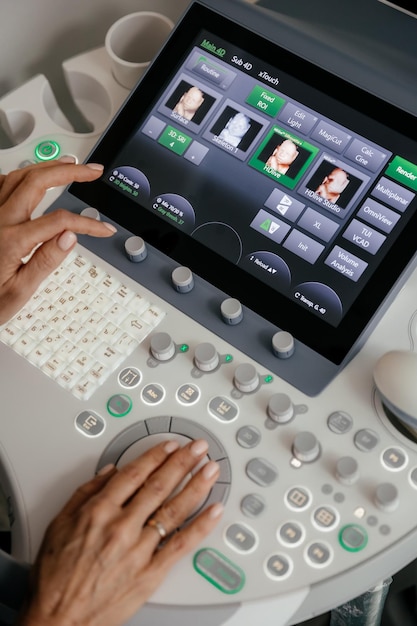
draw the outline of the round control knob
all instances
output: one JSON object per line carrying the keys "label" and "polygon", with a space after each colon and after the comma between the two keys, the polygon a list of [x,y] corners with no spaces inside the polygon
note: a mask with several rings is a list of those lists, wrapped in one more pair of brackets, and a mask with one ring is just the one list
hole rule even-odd
{"label": "round control knob", "polygon": [[358,480],[359,476],[358,463],[354,458],[350,457],[342,457],[337,461],[336,468],[336,478],[343,484],[348,486],[354,484]]}
{"label": "round control knob", "polygon": [[172,282],[175,289],[180,293],[187,293],[193,289],[194,285],[194,280],[192,272],[189,268],[184,266],[180,266],[173,270],[172,275]]}
{"label": "round control knob", "polygon": [[80,214],[81,216],[88,217],[95,220],[100,221],[100,215],[99,211],[95,208],[91,207],[87,207],[82,210]]}
{"label": "round control knob", "polygon": [[214,346],[210,343],[201,343],[196,347],[194,357],[194,362],[197,368],[202,371],[207,372],[212,371],[216,369],[219,363],[219,356]]}
{"label": "round control knob", "polygon": [[319,443],[315,435],[310,432],[305,431],[297,434],[294,439],[292,451],[295,458],[304,463],[309,463],[318,459],[321,451]]}
{"label": "round control knob", "polygon": [[242,306],[239,300],[232,298],[226,298],[222,303],[220,308],[222,317],[224,322],[229,325],[237,325],[242,321],[243,317],[243,311]]}
{"label": "round control knob", "polygon": [[259,385],[259,376],[257,372],[255,367],[251,364],[241,364],[236,368],[234,376],[234,384],[236,388],[240,391],[244,393],[249,393],[257,389]]}
{"label": "round control knob", "polygon": [[138,236],[132,236],[126,240],[124,245],[126,254],[128,258],[131,262],[142,262],[146,258],[148,253],[147,249],[146,244],[142,238]]}
{"label": "round control knob", "polygon": [[155,359],[162,361],[166,361],[170,359],[175,355],[176,347],[172,339],[169,334],[164,332],[160,332],[152,336],[150,344],[150,348],[151,352]]}
{"label": "round control knob", "polygon": [[272,396],[269,401],[267,411],[269,417],[274,421],[281,424],[285,423],[291,420],[294,415],[294,409],[293,404],[289,396],[283,393],[277,393]]}
{"label": "round control knob", "polygon": [[278,331],[272,338],[272,351],[276,357],[282,359],[286,359],[292,356],[295,348],[294,343],[294,339],[292,335],[288,332],[284,331]]}
{"label": "round control knob", "polygon": [[393,512],[398,507],[399,501],[398,491],[394,484],[388,483],[383,483],[378,485],[375,492],[375,503],[378,508],[385,512]]}

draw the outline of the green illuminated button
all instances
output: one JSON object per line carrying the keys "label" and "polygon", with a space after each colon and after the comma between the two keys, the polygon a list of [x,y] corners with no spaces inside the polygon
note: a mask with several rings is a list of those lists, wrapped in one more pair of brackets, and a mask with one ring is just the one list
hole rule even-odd
{"label": "green illuminated button", "polygon": [[339,534],[339,540],[342,547],[346,550],[350,552],[358,552],[365,548],[368,542],[368,538],[366,530],[359,525],[351,524],[352,525],[347,525],[342,528]]}
{"label": "green illuminated button", "polygon": [[245,576],[243,571],[218,551],[210,548],[203,548],[195,554],[193,561],[196,571],[217,588],[227,594],[234,594],[238,592],[243,588],[245,581]]}
{"label": "green illuminated button", "polygon": [[132,407],[132,402],[130,398],[126,395],[122,394],[116,394],[109,399],[107,405],[107,409],[109,413],[113,416],[118,418],[123,417],[129,413]]}
{"label": "green illuminated button", "polygon": [[280,97],[276,94],[267,90],[263,87],[258,85],[252,91],[247,98],[246,102],[264,113],[272,117],[275,117],[284,104],[285,100]]}
{"label": "green illuminated button", "polygon": [[180,130],[168,125],[157,142],[179,155],[183,154],[193,139],[180,131]]}
{"label": "green illuminated button", "polygon": [[59,155],[60,151],[60,147],[58,143],[52,140],[48,140],[40,143],[36,146],[35,150],[35,154],[36,158],[42,161],[48,161],[54,159]]}
{"label": "green illuminated button", "polygon": [[397,155],[387,167],[386,174],[403,185],[417,191],[417,164],[414,164],[398,156]]}

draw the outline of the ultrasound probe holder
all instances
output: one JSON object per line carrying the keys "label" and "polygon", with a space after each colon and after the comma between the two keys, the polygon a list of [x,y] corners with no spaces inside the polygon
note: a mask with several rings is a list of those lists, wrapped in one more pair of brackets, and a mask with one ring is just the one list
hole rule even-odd
{"label": "ultrasound probe holder", "polygon": [[[405,284],[357,354],[328,386],[315,397],[306,396],[287,383],[278,381],[277,389],[286,391],[299,411],[294,422],[282,427],[282,441],[275,454],[288,460],[279,470],[287,493],[300,481],[308,498],[335,515],[336,530],[327,534],[312,524],[309,513],[303,514],[302,532],[318,535],[332,554],[338,553],[337,525],[355,520],[365,527],[361,510],[372,509],[373,492],[378,482],[394,482],[400,498],[399,510],[368,514],[369,558],[357,557],[354,551],[340,555],[344,565],[331,576],[309,580],[301,571],[299,584],[263,596],[260,589],[271,582],[260,583],[259,597],[241,601],[238,593],[217,603],[217,591],[181,566],[142,611],[128,622],[132,626],[165,623],[189,626],[197,621],[202,626],[248,626],[261,618],[280,625],[293,624],[330,609],[358,595],[405,566],[416,555],[417,532],[410,500],[417,497],[417,485],[412,476],[417,464],[417,448],[389,422],[372,384],[372,366],[380,355],[391,349],[413,349],[417,339],[416,300],[417,275],[411,262]],[[81,402],[69,397],[67,423],[57,428],[56,416],[50,415],[43,404],[45,398],[44,375],[0,343],[4,416],[0,431],[0,479],[9,501],[12,526],[12,555],[23,563],[32,562],[48,521],[56,514],[75,487],[94,473],[100,460],[127,425],[108,419],[103,436],[93,439],[82,437],[73,425]],[[74,101],[95,128],[85,135],[74,132],[60,112],[47,79],[40,75],[0,100],[3,124],[16,139],[16,145],[0,150],[0,167],[3,174],[31,160],[38,147],[48,150],[59,144],[60,154],[71,154],[84,161],[129,93],[113,80],[104,47],[70,58],[62,66]],[[227,295],[196,275],[194,292],[183,296],[174,291],[168,277],[178,264],[149,245],[149,256],[143,264],[132,264],[120,252],[130,232],[117,224],[119,231],[105,251],[101,242],[80,238],[79,251],[102,258],[109,272],[113,269],[121,281],[125,275],[130,287],[136,282],[167,314],[160,326],[178,341],[186,341],[194,348],[201,341],[213,342],[221,354],[233,353],[237,364],[250,360],[263,373],[268,370],[261,358],[247,357],[240,345],[239,328],[227,327],[212,311]],[[386,101],[396,101],[382,72],[366,64],[358,67],[358,60],[341,50],[327,48],[306,23],[278,13],[270,13],[275,38],[283,46],[355,83],[361,83]],[[239,487],[238,470],[248,459],[237,446],[235,432],[228,426],[213,425],[205,419],[200,426],[226,449],[233,467],[231,513],[226,502],[225,520],[215,532],[213,541],[222,546],[226,524],[242,523],[243,530],[253,525],[241,512],[237,503],[247,492]],[[299,431],[314,431],[324,452],[319,461],[298,470],[289,467],[291,444]],[[334,465],[341,456],[358,457],[362,480],[348,487],[334,481]],[[349,434],[330,430],[326,419],[336,412],[351,419],[354,434],[376,435],[377,443],[368,449],[364,437],[360,451]],[[233,15],[237,5],[243,21],[251,19],[255,29],[266,26],[264,18],[237,1],[207,0],[206,5]],[[66,191],[50,189],[36,214],[43,212],[52,202],[78,212],[84,206]],[[160,410],[148,406],[141,410],[151,426],[164,415],[179,415],[179,424],[183,426],[181,411],[189,416],[189,409],[167,401]],[[176,383],[190,374],[183,363],[169,381],[162,366],[156,367],[154,376],[175,396]],[[22,586],[29,569],[5,558],[0,574]],[[196,590],[197,604],[185,606],[176,602],[176,581]],[[416,115],[417,99],[411,75],[409,91],[403,85],[401,106]],[[264,390],[259,398],[252,395],[246,399],[246,413],[257,414],[268,396]],[[50,385],[47,392],[47,405],[62,406],[63,391]],[[257,568],[261,558],[256,555],[235,556],[242,568]],[[259,316],[245,309],[244,329],[260,328]],[[140,368],[148,373],[148,339],[141,347]],[[27,403],[16,381],[30,380],[31,398]],[[39,405],[45,414],[39,421],[27,414],[29,407]],[[384,20],[391,16],[387,7],[377,5],[374,18]],[[393,21],[411,31],[407,15],[394,14]],[[404,460],[398,468],[386,462],[385,455],[396,454]],[[102,388],[96,392],[99,406],[105,406],[109,393]],[[11,598],[10,614],[5,608],[4,619],[10,619],[21,598]],[[299,565],[304,556],[287,547],[284,551]],[[257,542],[274,526],[263,520]],[[225,395],[228,388],[216,373],[215,382]],[[301,514],[294,509],[288,513],[289,524]],[[256,426],[264,429],[264,409]],[[271,428],[263,437],[273,437],[277,431]],[[199,299],[205,312],[194,310]],[[321,569],[319,561],[305,567]],[[31,449],[34,460],[27,467]],[[38,478],[30,475],[36,467]],[[207,398],[216,393],[209,388]],[[277,549],[275,543],[267,552]]]}

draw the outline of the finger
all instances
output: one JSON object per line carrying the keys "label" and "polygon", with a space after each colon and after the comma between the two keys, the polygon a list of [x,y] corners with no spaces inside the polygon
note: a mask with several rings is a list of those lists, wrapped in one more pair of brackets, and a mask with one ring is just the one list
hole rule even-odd
{"label": "finger", "polygon": [[114,477],[106,486],[103,492],[103,497],[117,506],[123,506],[143,485],[148,477],[164,463],[178,448],[178,442],[174,440],[169,440],[155,446],[148,450],[137,459],[122,467]]}
{"label": "finger", "polygon": [[9,173],[0,176],[0,204],[2,204],[13,192],[30,170],[36,169],[37,171],[49,167],[54,167],[59,164],[66,163],[75,164],[75,159],[70,157],[64,157],[60,159],[47,162],[41,162],[29,165],[25,167],[10,171]]}
{"label": "finger", "polygon": [[[59,209],[50,213],[28,221],[15,227],[16,230],[11,232],[12,239],[17,242],[27,251],[23,255],[21,249],[17,249],[20,259],[30,252],[36,246],[42,242],[46,243],[66,231],[98,237],[108,237],[112,235],[116,232],[116,228],[107,222],[103,222],[87,217],[72,213],[63,209]],[[60,246],[61,251],[67,252],[70,247]],[[12,249],[16,250],[17,247],[15,243]]]}
{"label": "finger", "polygon": [[[13,172],[10,181],[4,181],[0,196],[2,222],[9,224],[17,224],[28,220],[33,211],[40,202],[49,188],[67,185],[72,182],[90,182],[98,178],[103,173],[103,166],[98,164],[77,165],[57,162],[54,166],[46,167],[29,167],[24,170],[24,176],[17,175]],[[17,184],[14,178],[18,179]]]}
{"label": "finger", "polygon": [[151,545],[153,551],[164,538],[164,532],[168,536],[177,529],[197,510],[202,507],[211,489],[218,478],[220,471],[218,463],[210,461],[190,480],[180,493],[171,499],[167,500],[156,512],[145,526],[142,534],[144,538],[147,538],[147,545]]}

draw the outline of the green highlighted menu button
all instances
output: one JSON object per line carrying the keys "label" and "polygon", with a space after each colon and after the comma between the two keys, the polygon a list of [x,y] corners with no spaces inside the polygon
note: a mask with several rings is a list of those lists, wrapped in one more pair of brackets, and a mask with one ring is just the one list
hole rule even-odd
{"label": "green highlighted menu button", "polygon": [[388,166],[386,174],[403,185],[417,191],[417,164],[414,164],[400,157],[396,156]]}
{"label": "green highlighted menu button", "polygon": [[182,155],[191,142],[192,138],[172,126],[167,126],[158,141],[158,142],[174,152],[179,155]]}
{"label": "green highlighted menu button", "polygon": [[278,112],[282,107],[285,101],[275,93],[267,90],[258,84],[252,91],[247,98],[246,102],[264,113],[272,117],[276,116]]}

